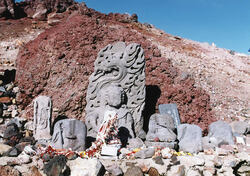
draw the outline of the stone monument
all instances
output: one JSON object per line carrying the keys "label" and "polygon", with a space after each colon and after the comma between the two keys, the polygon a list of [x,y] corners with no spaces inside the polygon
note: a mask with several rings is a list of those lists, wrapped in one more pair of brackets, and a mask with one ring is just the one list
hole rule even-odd
{"label": "stone monument", "polygon": [[123,42],[119,42],[112,45],[110,43],[98,53],[98,56],[94,64],[95,67],[94,72],[90,77],[86,100],[87,100],[86,113],[86,123],[88,131],[88,136],[96,137],[96,135],[103,118],[105,110],[115,110],[118,115],[118,127],[123,126],[120,124],[127,124],[126,127],[132,137],[133,137],[133,131],[138,137],[142,132],[143,123],[142,110],[144,109],[145,99],[145,62],[143,50],[140,45],[135,43],[127,45]]}
{"label": "stone monument", "polygon": [[47,140],[51,139],[50,131],[51,129],[51,125],[52,107],[52,102],[50,97],[44,96],[38,96],[34,101],[34,123],[33,121],[34,128],[33,135],[34,133],[34,138],[37,140],[43,139]]}
{"label": "stone monument", "polygon": [[147,134],[146,139],[147,141],[164,142],[173,142],[175,141],[177,137],[175,133],[174,134],[175,126],[174,121],[170,115],[164,114],[154,114],[150,117],[149,126],[149,130]]}
{"label": "stone monument", "polygon": [[175,128],[176,128],[181,124],[180,121],[179,113],[177,107],[177,105],[175,104],[160,104],[159,106],[159,110],[160,114],[169,114],[173,119],[175,124]]}
{"label": "stone monument", "polygon": [[52,139],[52,144],[51,142],[52,147],[56,148],[57,149],[70,149],[74,151],[81,151],[85,150],[86,132],[86,127],[84,123],[78,120],[74,119],[63,119],[65,120],[60,120],[55,124]]}

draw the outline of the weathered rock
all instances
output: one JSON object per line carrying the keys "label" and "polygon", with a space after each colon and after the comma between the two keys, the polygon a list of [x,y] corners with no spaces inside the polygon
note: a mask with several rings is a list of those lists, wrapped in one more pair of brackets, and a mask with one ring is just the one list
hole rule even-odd
{"label": "weathered rock", "polygon": [[124,175],[125,176],[143,176],[144,175],[140,167],[136,166],[131,166],[133,167],[128,168]]}
{"label": "weathered rock", "polygon": [[15,147],[13,147],[3,155],[6,155],[4,156],[14,157],[18,156],[21,152]]}
{"label": "weathered rock", "polygon": [[148,147],[167,147],[172,149],[176,149],[177,147],[177,142],[157,142],[145,141],[145,145]]}
{"label": "weathered rock", "polygon": [[78,158],[75,160],[71,160],[67,162],[68,167],[69,165],[71,175],[78,176],[100,176],[104,174],[105,172],[104,166],[102,164],[99,160],[95,158],[86,160],[87,159]]}
{"label": "weathered rock", "polygon": [[95,71],[90,77],[86,100],[87,100],[86,113],[86,124],[90,133],[99,131],[100,125],[94,125],[94,122],[103,121],[103,113],[106,109],[108,110],[115,109],[118,113],[118,127],[125,127],[129,131],[131,136],[134,136],[133,128],[138,136],[141,129],[142,131],[143,123],[142,110],[144,109],[145,99],[145,65],[144,52],[139,44],[131,44],[127,46],[124,42],[120,42],[108,45],[99,52],[95,64]]}
{"label": "weathered rock", "polygon": [[1,156],[0,162],[0,166],[12,165],[16,165],[19,164],[17,158],[13,157],[3,156],[2,158]]}
{"label": "weathered rock", "polygon": [[170,159],[172,155],[171,152],[170,148],[165,148],[161,150],[161,154],[164,159]]}
{"label": "weathered rock", "polygon": [[136,137],[137,138],[132,138],[128,140],[128,143],[127,148],[135,149],[136,148],[140,148],[144,146],[144,143],[140,138]]}
{"label": "weathered rock", "polygon": [[32,175],[33,176],[42,176],[42,174],[41,174],[36,166],[32,166],[30,170],[30,171]]}
{"label": "weathered rock", "polygon": [[219,147],[220,145],[227,144],[232,145],[234,144],[232,130],[230,126],[226,123],[222,121],[216,121],[218,122],[213,122],[213,123],[209,125],[209,131],[208,135],[209,139],[209,143],[210,143],[215,147]]}
{"label": "weathered rock", "polygon": [[86,134],[86,127],[84,123],[78,120],[72,119],[63,119],[65,120],[60,120],[57,122],[56,123],[54,127],[54,133],[53,131],[52,141],[51,145],[55,148],[60,149],[71,149],[75,151],[81,151],[85,150]]}
{"label": "weathered rock", "polygon": [[19,135],[19,131],[18,126],[14,123],[10,123],[12,124],[8,124],[3,136],[5,139],[9,139],[14,136],[18,136]]}
{"label": "weathered rock", "polygon": [[15,17],[15,0],[1,0],[0,3],[0,17],[13,18]]}
{"label": "weathered rock", "polygon": [[18,165],[13,167],[15,168],[13,169],[16,169],[18,171],[23,175],[30,173],[29,168],[29,166],[25,165],[20,166]]}
{"label": "weathered rock", "polygon": [[34,14],[32,17],[32,18],[40,20],[45,20],[47,17],[47,8],[42,4],[38,4],[38,5]]}
{"label": "weathered rock", "polygon": [[43,139],[47,140],[52,138],[51,137],[50,133],[51,129],[52,107],[52,103],[51,98],[50,98],[46,96],[38,96],[34,101],[34,124],[33,122],[34,128],[33,135],[36,140]]}
{"label": "weathered rock", "polygon": [[178,126],[177,131],[179,143],[179,149],[182,151],[193,153],[198,153],[196,152],[202,151],[202,131],[200,127],[196,125],[184,124],[182,124]]}
{"label": "weathered rock", "polygon": [[146,148],[141,150],[137,152],[136,152],[134,156],[136,157],[134,158],[139,158],[143,159],[150,158],[155,154],[155,149],[153,148]]}
{"label": "weathered rock", "polygon": [[179,113],[177,107],[177,105],[175,104],[160,104],[159,106],[159,110],[160,114],[166,114],[171,115],[169,116],[173,119],[175,127],[175,128],[179,127],[177,126],[180,125],[180,120]]}
{"label": "weathered rock", "polygon": [[166,114],[155,114],[150,117],[149,126],[149,130],[147,134],[146,139],[147,141],[162,142],[172,142],[176,140],[176,135],[173,130],[175,129],[175,123],[173,119],[170,115]]}
{"label": "weathered rock", "polygon": [[28,155],[24,152],[22,152],[19,156],[18,154],[18,158],[17,156],[19,162],[21,163],[19,164],[26,164],[31,162],[31,159],[29,155]]}
{"label": "weathered rock", "polygon": [[112,174],[112,176],[122,176],[123,174],[123,172],[121,168],[117,165],[112,165],[105,167],[105,168],[108,172]]}
{"label": "weathered rock", "polygon": [[175,165],[177,166],[172,166],[171,168],[167,173],[167,175],[176,176],[185,176],[186,171],[185,166],[181,165]]}
{"label": "weathered rock", "polygon": [[20,176],[20,174],[17,170],[10,166],[0,166],[0,175],[3,176]]}
{"label": "weathered rock", "polygon": [[44,173],[48,176],[59,176],[63,174],[65,172],[66,168],[66,163],[67,161],[65,156],[63,155],[58,155],[60,156],[56,156],[52,159],[46,164],[44,166]]}
{"label": "weathered rock", "polygon": [[150,167],[148,173],[149,176],[160,176],[160,175],[157,169],[153,167]]}
{"label": "weathered rock", "polygon": [[12,147],[8,145],[0,143],[0,155],[2,155],[11,149]]}
{"label": "weathered rock", "polygon": [[248,131],[249,126],[250,126],[247,122],[241,121],[235,121],[230,124],[232,128],[233,133],[236,133],[242,135],[242,134],[246,134]]}
{"label": "weathered rock", "polygon": [[197,166],[203,166],[205,164],[205,160],[201,157],[195,156],[179,156],[177,157],[180,162],[181,165],[184,165],[188,167]]}
{"label": "weathered rock", "polygon": [[156,164],[163,165],[164,165],[164,163],[161,156],[157,156],[152,159],[154,160]]}
{"label": "weathered rock", "polygon": [[10,97],[0,97],[0,103],[10,104],[12,102]]}
{"label": "weathered rock", "polygon": [[202,176],[199,170],[189,169],[188,169],[185,176]]}

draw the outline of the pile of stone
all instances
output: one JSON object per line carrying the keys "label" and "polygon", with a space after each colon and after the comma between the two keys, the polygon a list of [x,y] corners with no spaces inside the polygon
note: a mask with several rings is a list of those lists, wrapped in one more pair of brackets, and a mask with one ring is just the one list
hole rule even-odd
{"label": "pile of stone", "polygon": [[15,75],[15,70],[1,70],[0,73],[0,124],[4,123],[5,120],[11,118],[17,117],[18,114],[16,102],[16,95],[19,90],[13,83]]}

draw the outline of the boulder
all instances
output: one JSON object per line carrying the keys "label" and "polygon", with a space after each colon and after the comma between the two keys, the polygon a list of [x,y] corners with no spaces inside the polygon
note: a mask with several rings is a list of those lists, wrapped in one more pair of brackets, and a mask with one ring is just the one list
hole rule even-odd
{"label": "boulder", "polygon": [[133,167],[129,167],[125,173],[124,176],[143,176],[144,175],[140,167],[136,166],[131,166]]}
{"label": "boulder", "polygon": [[147,134],[146,139],[147,141],[164,142],[172,142],[176,140],[176,134],[174,133],[175,125],[174,119],[169,115],[167,114],[155,114],[150,117],[149,126],[149,130]]}
{"label": "boulder", "polygon": [[111,165],[104,168],[108,171],[108,172],[112,174],[112,176],[122,176],[123,175],[123,171],[122,170],[118,165],[114,164],[115,165]]}
{"label": "boulder", "polygon": [[12,167],[10,166],[0,166],[0,175],[3,176],[20,176],[20,172]]}
{"label": "boulder", "polygon": [[47,163],[44,166],[44,173],[48,176],[59,176],[63,175],[66,171],[66,163],[67,161],[65,156],[63,155],[58,155],[60,156],[56,156]]}
{"label": "boulder", "polygon": [[192,153],[197,153],[200,151],[202,151],[202,131],[200,127],[196,125],[184,124],[182,124],[178,126],[177,131],[179,143],[179,150]]}
{"label": "boulder", "polygon": [[10,150],[12,147],[8,145],[0,143],[0,155],[2,155],[6,152]]}
{"label": "boulder", "polygon": [[246,122],[242,121],[235,121],[230,124],[230,125],[232,128],[233,133],[236,133],[241,135],[246,134],[248,133],[248,129],[250,129],[250,125]]}
{"label": "boulder", "polygon": [[67,164],[69,166],[71,175],[78,176],[102,176],[105,172],[104,166],[102,164],[99,160],[95,158],[91,159],[87,159],[77,158],[78,159],[68,161]]}
{"label": "boulder", "polygon": [[143,149],[135,153],[134,157],[135,155],[135,159],[136,158],[144,159],[153,157],[155,153],[155,149],[153,148],[147,148]]}
{"label": "boulder", "polygon": [[16,5],[15,4],[15,0],[1,0],[0,3],[0,17],[13,18],[15,17],[15,9]]}
{"label": "boulder", "polygon": [[214,122],[209,125],[209,134],[208,132],[209,143],[211,144],[215,147],[220,147],[220,145],[226,145],[224,144],[233,145],[234,143],[232,129],[226,122],[220,121],[216,121],[218,122]]}

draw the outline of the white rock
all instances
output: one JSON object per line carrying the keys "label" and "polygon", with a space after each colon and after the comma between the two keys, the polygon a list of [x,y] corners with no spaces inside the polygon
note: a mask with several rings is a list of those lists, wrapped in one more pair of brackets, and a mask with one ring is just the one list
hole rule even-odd
{"label": "white rock", "polygon": [[102,173],[104,168],[101,162],[97,159],[96,158],[92,159],[86,159],[78,158],[75,160],[69,160],[67,164],[70,167],[71,175],[78,176],[98,176]]}
{"label": "white rock", "polygon": [[0,144],[0,155],[1,155],[6,152],[13,147],[10,146],[2,143],[0,143]]}
{"label": "white rock", "polygon": [[161,152],[162,156],[164,159],[168,159],[171,158],[172,154],[171,153],[171,149],[169,148],[164,148]]}
{"label": "white rock", "polygon": [[196,156],[179,156],[177,157],[180,162],[181,165],[190,166],[203,166],[205,164],[205,160],[203,158]]}
{"label": "white rock", "polygon": [[21,152],[23,153],[19,154],[17,158],[18,158],[19,163],[24,164],[30,163],[31,161],[31,159],[29,155],[28,156],[25,152]]}
{"label": "white rock", "polygon": [[32,132],[34,128],[33,121],[31,121],[27,122],[24,126],[24,128],[27,130],[31,130]]}
{"label": "white rock", "polygon": [[235,139],[236,137],[236,142],[237,144],[241,144],[246,145],[244,138],[240,136],[236,136]]}
{"label": "white rock", "polygon": [[23,174],[26,174],[30,172],[29,167],[26,165],[21,165],[23,166],[16,165],[18,166],[13,167]]}
{"label": "white rock", "polygon": [[187,171],[185,175],[186,176],[200,176],[202,175],[198,172],[200,171],[194,170],[189,168],[188,170],[187,168]]}
{"label": "white rock", "polygon": [[14,163],[12,162],[17,163],[18,163],[17,160],[17,158],[13,157],[1,157],[0,160],[0,166],[5,166],[9,163]]}
{"label": "white rock", "polygon": [[32,147],[33,146],[28,145],[26,147],[25,145],[24,152],[29,155],[33,155],[37,153],[36,152]]}

